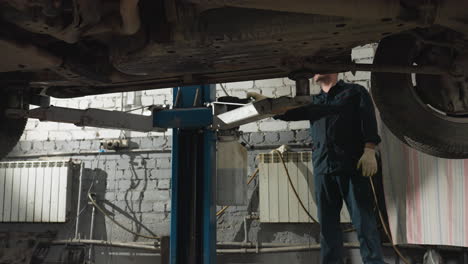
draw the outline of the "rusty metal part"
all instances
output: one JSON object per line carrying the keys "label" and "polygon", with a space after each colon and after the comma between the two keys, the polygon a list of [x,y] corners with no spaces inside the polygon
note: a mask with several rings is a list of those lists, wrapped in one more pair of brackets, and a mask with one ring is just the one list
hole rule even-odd
{"label": "rusty metal part", "polygon": [[[27,31],[39,34],[48,35],[68,43],[74,43],[78,42],[83,31],[99,22],[101,18],[100,1],[94,0],[72,0],[72,8],[68,9],[61,7],[58,1],[52,0],[44,0],[42,1],[19,1],[16,5],[10,4],[1,6],[0,0],[0,14],[3,19]],[[41,9],[41,13],[36,11]]]}
{"label": "rusty metal part", "polygon": [[141,23],[138,4],[140,0],[120,0],[120,12],[122,20],[122,25],[119,32],[123,35],[132,35],[136,33],[140,29]]}
{"label": "rusty metal part", "polygon": [[138,32],[141,26],[141,20],[139,8],[139,0],[120,0],[119,13],[120,11],[120,19],[116,16],[109,16],[102,21],[98,24],[94,26],[83,32],[83,36],[90,36],[102,34],[107,33],[113,33],[121,35],[133,35]]}
{"label": "rusty metal part", "polygon": [[336,16],[362,19],[365,15],[365,19],[373,19],[396,18],[400,13],[400,0],[383,0],[379,1],[371,0],[355,0],[351,1],[347,0],[336,0],[332,1],[314,0],[296,0],[282,1],[260,0],[186,0],[184,1],[195,3],[202,5],[216,5],[220,7],[227,6],[258,9],[280,11],[301,13],[316,14],[332,16]]}
{"label": "rusty metal part", "polygon": [[310,83],[309,79],[313,77],[314,76],[314,72],[313,71],[302,69],[304,70],[295,71],[290,73],[288,77],[292,80],[294,80],[296,84],[296,97],[302,96],[309,97],[310,95]]}
{"label": "rusty metal part", "polygon": [[55,238],[55,234],[46,232],[42,233],[38,232],[33,233],[31,232],[2,232],[0,235],[0,263],[22,264],[41,263],[47,255],[48,249],[47,243],[51,241]]}
{"label": "rusty metal part", "polygon": [[62,64],[62,59],[58,57],[53,55],[46,51],[31,44],[25,44],[13,41],[12,40],[0,39],[0,56],[2,60],[0,64],[0,72],[25,71],[29,71],[45,69],[50,68],[57,67]]}
{"label": "rusty metal part", "polygon": [[440,68],[444,66],[453,68],[452,74],[446,76],[426,75],[416,75],[415,82],[415,92],[424,105],[430,105],[433,109],[450,116],[455,117],[462,117],[466,118],[468,114],[468,53],[460,54],[454,58],[451,55],[451,49],[435,47],[425,48],[421,55],[426,60],[417,62],[427,65],[438,65]]}
{"label": "rusty metal part", "polygon": [[468,19],[467,21],[468,13],[468,1],[450,0],[444,0],[442,1],[438,1],[438,5],[436,10],[436,14],[434,23],[448,27],[459,32],[467,33],[468,29]]}

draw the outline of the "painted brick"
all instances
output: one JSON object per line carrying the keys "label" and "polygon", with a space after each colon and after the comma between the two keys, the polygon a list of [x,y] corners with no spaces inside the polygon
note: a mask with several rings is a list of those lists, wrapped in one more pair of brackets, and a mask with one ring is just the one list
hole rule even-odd
{"label": "painted brick", "polygon": [[148,132],[147,136],[150,137],[164,137],[165,133],[166,132]]}
{"label": "painted brick", "polygon": [[139,148],[146,149],[151,149],[153,146],[153,138],[147,137],[143,137],[145,138],[141,138],[138,143],[139,144]]}
{"label": "painted brick", "polygon": [[261,90],[261,94],[267,97],[274,98],[275,96],[275,89],[271,88],[262,88]]}
{"label": "painted brick", "polygon": [[309,142],[311,139],[310,134],[308,130],[298,130],[297,132],[296,130],[296,134],[295,138],[297,142]]}
{"label": "painted brick", "polygon": [[132,181],[128,178],[124,179],[120,179],[118,182],[118,188],[120,191],[124,191],[131,190],[132,188]]}
{"label": "painted brick", "polygon": [[157,190],[158,180],[156,179],[152,179],[150,176],[150,170],[148,170],[148,179],[146,179],[146,190]]}
{"label": "painted brick", "polygon": [[160,158],[162,159],[158,159],[156,165],[158,169],[170,169],[171,167],[171,162],[170,158]]}
{"label": "painted brick", "polygon": [[295,130],[306,129],[310,128],[310,122],[308,121],[296,121],[294,122],[289,122],[289,129],[291,130]]}
{"label": "painted brick", "polygon": [[26,140],[33,141],[43,141],[48,139],[49,137],[49,132],[47,131],[38,131],[33,130],[29,131],[26,131],[25,135],[26,139]]}
{"label": "painted brick", "polygon": [[[106,185],[106,190],[115,191],[119,190],[118,189],[118,181],[113,180],[109,180],[108,178]],[[113,200],[117,199],[116,198],[116,196],[114,193],[114,197]]]}
{"label": "painted brick", "polygon": [[108,139],[118,138],[121,134],[121,130],[105,129],[99,129],[96,135],[97,138]]}
{"label": "painted brick", "polygon": [[[67,131],[74,130],[78,128],[80,128],[76,126],[76,125],[68,123],[56,123],[58,124],[58,128],[57,130],[63,131]],[[87,129],[94,129],[92,128],[88,128],[87,126]]]}
{"label": "painted brick", "polygon": [[140,211],[144,213],[147,212],[153,212],[154,210],[154,206],[153,204],[155,203],[147,201],[143,201],[140,206],[141,206],[141,210]]}
{"label": "painted brick", "polygon": [[288,96],[292,96],[292,90],[291,86],[284,86],[277,88],[275,91],[275,97]]}
{"label": "painted brick", "polygon": [[366,81],[370,79],[371,72],[366,72],[358,71],[353,74],[350,72],[346,72],[344,75],[344,80],[349,82],[360,81]]}
{"label": "painted brick", "polygon": [[133,138],[138,138],[147,137],[147,133],[145,132],[129,131],[128,137]]}
{"label": "painted brick", "polygon": [[31,130],[36,128],[39,124],[40,123],[39,120],[33,119],[28,119],[28,120],[26,124],[25,130]]}
{"label": "painted brick", "polygon": [[267,121],[265,122],[261,122],[259,125],[259,127],[260,131],[280,131],[287,130],[287,122],[281,121]]}
{"label": "painted brick", "polygon": [[116,168],[114,176],[114,180],[117,180],[115,181],[125,179],[125,171],[122,169],[120,169]]}
{"label": "painted brick", "polygon": [[148,201],[165,201],[169,200],[169,191],[167,190],[156,190],[154,191],[148,191],[144,192],[144,199]]}
{"label": "painted brick", "polygon": [[43,144],[43,150],[50,153],[51,152],[52,152],[56,150],[56,146],[55,141],[44,141]]}
{"label": "painted brick", "polygon": [[153,204],[153,208],[154,212],[160,213],[162,212],[166,212],[167,205],[166,202],[154,202]]}
{"label": "painted brick", "polygon": [[282,78],[283,84],[286,85],[294,86],[295,85],[295,81],[288,78]]}
{"label": "painted brick", "polygon": [[102,102],[103,102],[103,108],[109,109],[110,108],[115,108],[116,106],[116,102],[114,98],[104,98]]}
{"label": "painted brick", "polygon": [[84,140],[80,141],[80,149],[83,150],[91,150],[93,149],[92,147],[92,143],[94,142],[87,140]]}
{"label": "painted brick", "polygon": [[230,90],[229,92],[230,96],[232,96],[240,98],[246,98],[247,96],[247,91],[245,90],[241,90],[235,89],[237,90]]}
{"label": "painted brick", "polygon": [[52,140],[72,140],[73,138],[71,133],[66,131],[50,131],[49,134],[49,139]]}
{"label": "painted brick", "polygon": [[150,106],[154,104],[154,98],[151,96],[142,96],[141,99],[142,106]]}
{"label": "painted brick", "polygon": [[285,84],[284,83],[282,79],[265,79],[263,80],[256,80],[255,83],[254,82],[256,88],[266,88],[277,87],[281,87]]}
{"label": "painted brick", "polygon": [[115,201],[116,199],[116,193],[112,192],[106,192],[104,196],[104,199],[108,201]]}
{"label": "painted brick", "polygon": [[89,106],[91,108],[102,108],[104,107],[104,103],[102,99],[98,99],[97,97],[95,98],[91,101],[91,102]]}
{"label": "painted brick", "polygon": [[18,145],[21,151],[26,152],[30,151],[31,150],[32,150],[33,145],[31,141],[20,141]]}
{"label": "painted brick", "polygon": [[250,137],[250,144],[260,144],[264,142],[265,141],[265,137],[263,133],[254,133],[256,134],[251,134]]}
{"label": "painted brick", "polygon": [[32,150],[36,152],[43,151],[44,149],[44,141],[34,141],[32,146]]}
{"label": "painted brick", "polygon": [[249,89],[254,88],[254,81],[242,81],[244,82],[240,82],[226,83],[226,89],[230,90],[235,89]]}
{"label": "painted brick", "polygon": [[82,128],[80,129],[71,130],[70,132],[71,134],[73,139],[75,140],[92,139],[96,138],[97,133],[96,131],[85,128]]}
{"label": "painted brick", "polygon": [[165,147],[168,143],[168,138],[163,136],[163,137],[160,136],[153,139],[153,147],[157,149],[159,149]]}
{"label": "painted brick", "polygon": [[281,144],[285,144],[294,142],[295,140],[295,133],[292,131],[283,131],[278,133],[279,136],[279,140]]}
{"label": "painted brick", "polygon": [[352,50],[351,55],[353,60],[355,59],[370,58],[374,56],[375,52],[375,46],[371,45],[368,45],[357,47],[353,49]]}
{"label": "painted brick", "polygon": [[257,122],[253,122],[245,125],[240,126],[240,131],[247,132],[257,132],[259,131],[259,127]]}
{"label": "painted brick", "polygon": [[171,170],[169,169],[155,169],[151,171],[151,175],[150,176],[151,178],[164,179],[170,179],[172,176]]}
{"label": "painted brick", "polygon": [[90,107],[91,101],[86,99],[81,99],[79,102],[79,109],[86,109]]}
{"label": "painted brick", "polygon": [[280,138],[279,133],[275,132],[266,132],[265,134],[264,132],[265,139],[265,143],[269,145],[270,145],[274,144],[278,142]]}
{"label": "painted brick", "polygon": [[170,181],[171,183],[170,179],[160,179],[158,182],[158,189],[163,190],[171,189],[170,188]]}
{"label": "painted brick", "polygon": [[73,99],[69,99],[68,102],[68,107],[71,108],[75,109],[79,109],[79,100]]}
{"label": "painted brick", "polygon": [[50,104],[57,107],[68,107],[67,100],[63,100],[57,99],[55,100],[51,100]]}

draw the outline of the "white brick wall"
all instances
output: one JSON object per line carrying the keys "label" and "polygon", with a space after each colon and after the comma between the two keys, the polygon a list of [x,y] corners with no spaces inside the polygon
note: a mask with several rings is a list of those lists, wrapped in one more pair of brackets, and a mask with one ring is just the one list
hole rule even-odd
{"label": "white brick wall", "polygon": [[[139,92],[117,93],[94,96],[89,96],[71,99],[52,99],[51,104],[57,106],[85,109],[90,107],[111,110],[122,110],[126,111],[144,106],[149,106],[155,104],[167,105],[172,103],[173,97],[171,88]],[[69,124],[60,124],[49,122],[39,122],[31,118],[28,122],[25,133],[22,138],[24,140],[64,140],[71,139],[75,140],[88,139],[116,138],[122,135],[122,131],[118,130],[92,128],[90,127],[82,128]],[[292,96],[295,94],[295,82],[287,78],[273,79],[229,83],[223,84],[230,96],[245,97],[247,91],[257,92],[269,97]],[[297,130],[310,128],[307,121],[297,122],[285,122],[269,119],[241,126],[241,130],[245,132],[261,132],[274,131]],[[377,46],[375,43],[363,46],[357,47],[352,51],[352,58],[355,62],[362,63],[371,63]],[[366,72],[356,72],[354,75],[348,72],[339,76],[346,81],[358,83],[368,88],[369,84],[370,74]],[[170,130],[165,133],[159,133],[153,132],[149,133],[127,132],[125,136],[136,137],[140,137],[162,135],[169,135],[173,132]],[[319,86],[311,81],[312,93],[317,93],[321,90]],[[225,94],[219,85],[217,87],[217,96],[224,96]],[[136,114],[150,114],[149,111],[141,110],[131,111]]]}

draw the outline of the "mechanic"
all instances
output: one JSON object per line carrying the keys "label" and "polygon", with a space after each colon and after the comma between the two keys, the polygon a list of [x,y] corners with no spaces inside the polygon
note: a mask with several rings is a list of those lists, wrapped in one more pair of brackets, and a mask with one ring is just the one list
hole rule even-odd
{"label": "mechanic", "polygon": [[[320,94],[312,96],[312,104],[292,110],[274,118],[289,121],[310,120],[310,131],[313,143],[312,152],[314,175],[315,191],[321,234],[320,240],[321,246],[321,263],[325,264],[336,263],[343,263],[344,252],[343,247],[343,232],[340,226],[340,214],[344,200],[349,211],[360,242],[360,250],[363,262],[367,264],[383,263],[381,243],[375,217],[373,213],[373,198],[369,178],[377,172],[377,162],[374,148],[381,140],[377,132],[377,124],[372,100],[366,89],[362,86],[338,80],[338,74],[316,74],[313,80],[322,86]],[[248,93],[248,97],[258,100],[266,97],[255,93]],[[325,107],[321,111],[320,104]]]}

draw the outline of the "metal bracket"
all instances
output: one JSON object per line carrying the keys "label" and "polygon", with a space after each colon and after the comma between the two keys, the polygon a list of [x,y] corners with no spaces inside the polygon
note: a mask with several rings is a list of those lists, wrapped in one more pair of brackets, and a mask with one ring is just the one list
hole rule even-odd
{"label": "metal bracket", "polygon": [[[241,125],[256,121],[284,113],[288,111],[305,105],[310,103],[310,95],[308,100],[305,98],[298,98],[283,97],[272,99],[266,99],[250,103],[230,111],[214,116],[213,125],[214,129],[229,129],[237,127]],[[212,104],[216,107],[218,104]],[[217,112],[216,109],[213,111]]]}
{"label": "metal bracket", "polygon": [[91,108],[84,110],[51,106],[49,107],[38,108],[27,111],[15,109],[7,109],[5,113],[9,116],[19,117],[19,116],[38,119],[42,121],[48,121],[68,123],[74,124],[78,126],[85,126],[115,129],[126,129],[135,131],[146,132],[154,131],[159,132],[163,132],[167,129],[158,127],[153,127],[153,116],[148,116],[140,115],[117,111],[111,111]]}

